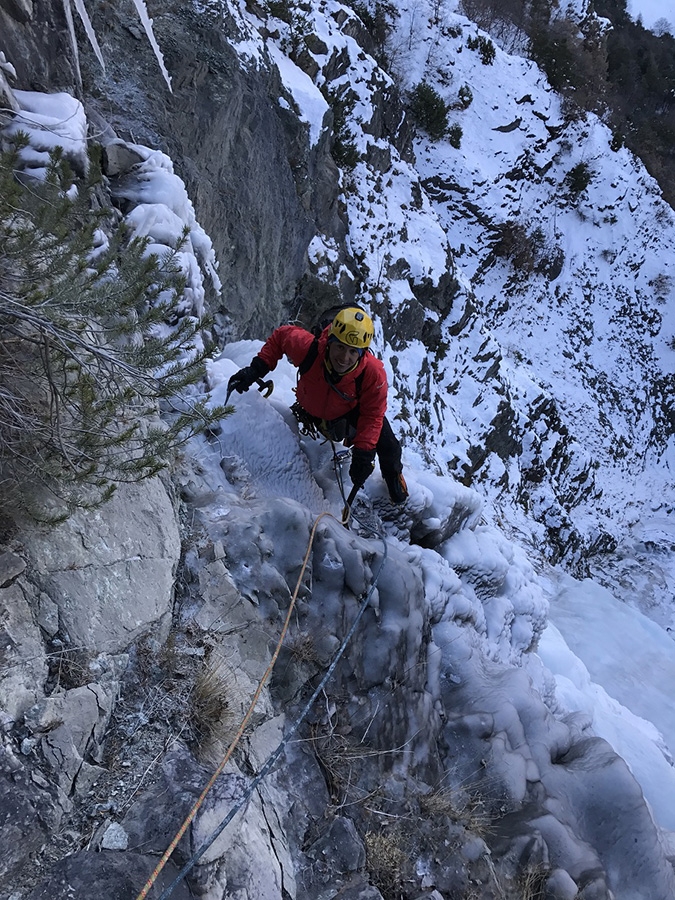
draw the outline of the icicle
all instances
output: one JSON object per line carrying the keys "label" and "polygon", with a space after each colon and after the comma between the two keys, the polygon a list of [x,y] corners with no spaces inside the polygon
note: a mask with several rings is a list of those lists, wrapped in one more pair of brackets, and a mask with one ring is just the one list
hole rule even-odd
{"label": "icicle", "polygon": [[63,0],[63,5],[73,53],[73,59],[75,67],[75,73],[78,87],[82,92],[82,81],[79,60],[79,54],[77,42],[75,34],[74,25],[70,0]]}
{"label": "icicle", "polygon": [[171,81],[163,60],[163,56],[155,37],[152,26],[153,22],[150,18],[145,4],[145,0],[133,0],[147,35],[148,39],[157,59],[164,78],[171,93],[172,92]]}
{"label": "icicle", "polygon": [[[75,6],[84,26],[85,31],[96,56],[104,72],[105,68],[103,57],[91,22],[85,7],[83,0],[74,0]],[[69,23],[72,28],[72,15]]]}

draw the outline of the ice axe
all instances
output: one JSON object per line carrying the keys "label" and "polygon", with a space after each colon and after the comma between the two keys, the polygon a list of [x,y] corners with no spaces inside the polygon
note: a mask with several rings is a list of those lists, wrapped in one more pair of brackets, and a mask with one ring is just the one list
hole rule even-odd
{"label": "ice axe", "polygon": [[351,507],[358,491],[363,486],[358,484],[354,484],[349,495],[346,500],[342,513],[341,523],[346,527],[348,527],[351,514]]}
{"label": "ice axe", "polygon": [[[256,379],[258,386],[258,391],[267,399],[272,393],[274,388],[274,384],[272,380],[263,381],[261,377]],[[225,405],[227,405],[231,395],[236,388],[230,388],[226,396]]]}

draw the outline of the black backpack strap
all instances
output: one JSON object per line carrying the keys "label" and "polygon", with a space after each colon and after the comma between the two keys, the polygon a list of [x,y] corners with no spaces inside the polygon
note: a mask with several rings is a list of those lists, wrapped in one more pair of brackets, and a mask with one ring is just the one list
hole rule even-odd
{"label": "black backpack strap", "polygon": [[299,365],[298,368],[298,374],[301,376],[307,373],[314,363],[318,355],[318,347],[319,341],[318,337],[315,337],[305,357]]}

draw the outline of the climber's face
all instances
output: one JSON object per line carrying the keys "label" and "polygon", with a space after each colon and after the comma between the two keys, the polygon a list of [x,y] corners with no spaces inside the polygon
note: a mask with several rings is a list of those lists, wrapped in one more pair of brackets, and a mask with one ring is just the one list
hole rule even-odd
{"label": "climber's face", "polygon": [[331,341],[328,346],[328,350],[329,360],[333,370],[339,374],[344,374],[353,368],[359,361],[360,355],[358,350],[338,341]]}

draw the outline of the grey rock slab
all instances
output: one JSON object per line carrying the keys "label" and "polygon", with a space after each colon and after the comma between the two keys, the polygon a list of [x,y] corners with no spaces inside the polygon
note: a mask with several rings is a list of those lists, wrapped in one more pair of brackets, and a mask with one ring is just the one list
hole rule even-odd
{"label": "grey rock slab", "polygon": [[11,551],[0,552],[0,588],[6,587],[19,575],[23,572],[26,567],[26,561]]}
{"label": "grey rock slab", "polygon": [[[74,897],[89,897],[101,894],[108,900],[128,900],[138,895],[157,864],[157,857],[138,853],[102,849],[98,852],[81,851],[67,856],[54,865],[45,880],[32,891],[27,900],[70,900]],[[170,861],[163,869],[155,883],[154,890],[159,893],[172,883],[179,871]],[[185,883],[181,882],[172,893],[173,900],[189,900],[191,895]]]}
{"label": "grey rock slab", "polygon": [[100,746],[111,711],[111,701],[100,685],[91,684],[86,686],[73,689],[62,695],[54,695],[43,699],[26,712],[24,719],[26,725],[35,734],[44,734],[39,743],[43,755],[56,774],[57,783],[66,794],[70,793],[77,779],[77,793],[84,793],[99,776],[103,770],[84,762],[86,753],[98,759]]}
{"label": "grey rock slab", "polygon": [[168,627],[172,602],[173,575],[180,555],[180,538],[174,510],[167,492],[159,479],[152,479],[138,484],[120,485],[113,499],[97,510],[78,510],[64,523],[48,529],[26,528],[22,540],[43,588],[58,608],[60,625],[72,645],[99,651],[120,652],[151,626]]}
{"label": "grey rock slab", "polygon": [[42,694],[42,689],[47,673],[46,656],[38,627],[34,623],[31,609],[24,592],[16,582],[0,591],[0,720],[6,724],[16,721],[24,710],[33,704]]}
{"label": "grey rock slab", "polygon": [[126,850],[128,846],[129,837],[123,827],[118,823],[112,822],[105,831],[101,844],[101,849],[114,850]]}
{"label": "grey rock slab", "polygon": [[48,838],[49,834],[58,828],[61,816],[61,808],[55,801],[51,793],[43,789],[27,776],[24,770],[0,777],[0,845],[2,849],[0,856],[0,881],[5,886],[10,878],[20,872],[32,855],[38,852]]}
{"label": "grey rock slab", "polygon": [[315,860],[324,862],[330,869],[334,873],[344,874],[356,871],[365,865],[366,857],[365,849],[352,821],[344,817],[336,817],[330,824],[327,830],[307,851],[307,856]]}

